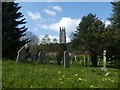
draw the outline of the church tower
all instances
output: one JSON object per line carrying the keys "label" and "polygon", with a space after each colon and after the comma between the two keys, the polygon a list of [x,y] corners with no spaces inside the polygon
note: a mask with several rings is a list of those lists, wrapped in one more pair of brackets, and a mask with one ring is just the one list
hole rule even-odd
{"label": "church tower", "polygon": [[60,44],[66,44],[66,34],[65,27],[60,27],[60,30],[59,41]]}

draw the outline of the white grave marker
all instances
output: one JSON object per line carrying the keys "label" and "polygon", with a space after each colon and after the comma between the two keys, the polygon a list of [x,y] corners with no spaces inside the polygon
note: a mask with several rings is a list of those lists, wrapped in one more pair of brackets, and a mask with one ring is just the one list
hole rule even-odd
{"label": "white grave marker", "polygon": [[101,68],[103,71],[107,71],[106,64],[106,50],[104,50],[103,53],[103,67]]}

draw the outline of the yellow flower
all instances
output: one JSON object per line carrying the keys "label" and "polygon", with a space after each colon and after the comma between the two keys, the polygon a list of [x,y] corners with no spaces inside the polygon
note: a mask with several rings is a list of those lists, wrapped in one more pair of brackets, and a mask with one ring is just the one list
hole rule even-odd
{"label": "yellow flower", "polygon": [[111,74],[112,73],[108,72],[104,75],[106,76],[111,75]]}
{"label": "yellow flower", "polygon": [[62,80],[60,77],[59,80]]}
{"label": "yellow flower", "polygon": [[75,74],[73,75],[77,77],[78,75],[79,74]]}
{"label": "yellow flower", "polygon": [[60,82],[60,84],[63,84],[63,82]]}
{"label": "yellow flower", "polygon": [[59,70],[58,73],[61,73]]}
{"label": "yellow flower", "polygon": [[92,87],[93,87],[93,85],[89,86]]}
{"label": "yellow flower", "polygon": [[83,80],[80,78],[78,78],[78,80]]}

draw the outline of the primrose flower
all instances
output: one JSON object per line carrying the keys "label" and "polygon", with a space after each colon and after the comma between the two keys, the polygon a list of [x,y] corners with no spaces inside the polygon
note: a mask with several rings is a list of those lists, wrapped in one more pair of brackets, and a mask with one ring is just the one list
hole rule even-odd
{"label": "primrose flower", "polygon": [[92,87],[93,87],[93,85],[89,86]]}
{"label": "primrose flower", "polygon": [[80,78],[78,78],[78,80],[83,80]]}
{"label": "primrose flower", "polygon": [[75,74],[73,75],[77,77],[78,75],[79,74]]}
{"label": "primrose flower", "polygon": [[61,73],[59,70],[58,73]]}
{"label": "primrose flower", "polygon": [[60,84],[63,84],[63,82],[60,82]]}
{"label": "primrose flower", "polygon": [[59,80],[62,80],[60,77]]}
{"label": "primrose flower", "polygon": [[111,75],[111,74],[112,73],[108,72],[104,75],[106,76]]}

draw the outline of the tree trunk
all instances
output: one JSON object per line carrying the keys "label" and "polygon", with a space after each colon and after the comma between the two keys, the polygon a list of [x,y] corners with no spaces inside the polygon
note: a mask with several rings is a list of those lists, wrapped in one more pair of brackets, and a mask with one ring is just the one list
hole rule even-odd
{"label": "tree trunk", "polygon": [[93,67],[97,67],[97,54],[96,53],[92,53],[91,55],[91,59],[92,65]]}

